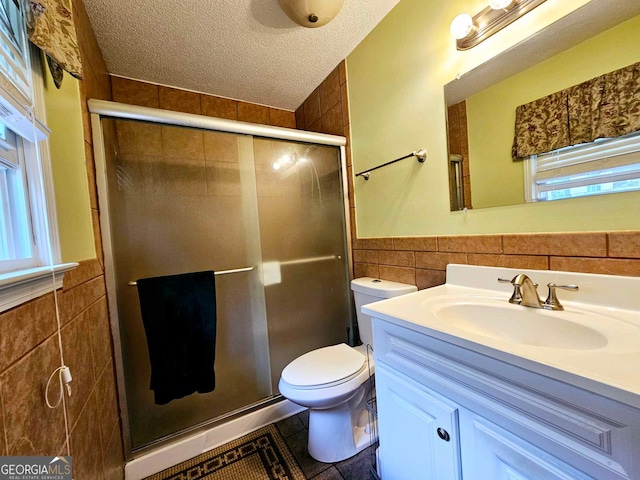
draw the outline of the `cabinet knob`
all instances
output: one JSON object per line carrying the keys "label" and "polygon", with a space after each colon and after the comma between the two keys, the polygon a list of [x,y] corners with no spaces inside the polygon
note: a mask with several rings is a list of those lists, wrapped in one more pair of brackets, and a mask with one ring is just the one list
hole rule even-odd
{"label": "cabinet knob", "polygon": [[437,433],[440,438],[445,441],[450,441],[450,436],[447,431],[442,428],[437,428]]}

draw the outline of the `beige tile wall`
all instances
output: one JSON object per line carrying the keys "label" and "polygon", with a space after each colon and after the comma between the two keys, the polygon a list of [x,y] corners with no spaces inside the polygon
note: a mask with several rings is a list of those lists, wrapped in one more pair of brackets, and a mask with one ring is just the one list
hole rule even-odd
{"label": "beige tile wall", "polygon": [[[88,98],[110,99],[110,80],[82,1],[76,0],[72,6],[79,40],[85,79],[80,85],[82,99],[86,162],[98,258],[81,262],[77,269],[66,274],[63,287],[58,293],[65,361],[73,373],[72,393],[67,403],[75,479],[123,479],[123,458],[112,351],[112,346],[107,307],[98,217],[95,175],[89,118],[84,100]],[[0,315],[3,333],[0,337],[0,395],[2,408],[0,418],[0,455],[66,454],[63,414],[62,407],[50,410],[42,399],[48,376],[60,364],[53,293],[15,308]],[[65,81],[75,81],[67,77]]]}
{"label": "beige tile wall", "polygon": [[344,136],[347,138],[346,153],[348,192],[350,206],[351,228],[352,237],[356,238],[355,208],[354,193],[354,174],[352,166],[350,120],[346,61],[342,61],[329,75],[309,96],[298,108],[295,113],[297,129]]}
{"label": "beige tile wall", "polygon": [[[237,196],[241,195],[239,179],[238,146],[235,135],[217,132],[207,132],[199,130],[126,121],[117,121],[116,126],[119,150],[119,160],[132,167],[137,164],[141,168],[147,168],[146,175],[153,177],[159,181],[134,186],[137,194],[162,194],[167,193],[204,196]],[[143,106],[282,127],[295,128],[295,113],[291,112],[233,100],[117,77],[112,77],[113,100],[118,102]],[[268,168],[257,168],[260,178],[259,187],[268,188],[273,182],[268,182],[264,175],[274,174],[271,166],[275,153],[269,141]],[[260,164],[268,161],[259,148],[263,143],[256,139],[256,162]],[[278,194],[285,195],[291,193],[279,184]],[[300,195],[300,184],[289,186],[296,188],[295,195]],[[162,182],[161,178],[171,178],[170,182]]]}
{"label": "beige tile wall", "polygon": [[163,109],[227,119],[288,128],[296,128],[296,120],[294,112],[259,105],[205,94],[152,84],[145,82],[113,76],[111,80],[113,100],[117,102],[154,108]]}
{"label": "beige tile wall", "polygon": [[450,263],[529,269],[554,270],[636,276],[640,276],[640,232],[602,232],[598,233],[575,233],[459,236],[359,239],[354,242],[354,271],[356,277],[369,276],[416,285],[421,289],[439,285],[445,282],[446,265]]}

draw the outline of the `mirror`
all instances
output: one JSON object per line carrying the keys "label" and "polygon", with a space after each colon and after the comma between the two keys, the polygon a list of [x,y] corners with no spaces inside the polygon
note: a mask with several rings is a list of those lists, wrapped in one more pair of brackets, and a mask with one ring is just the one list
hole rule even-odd
{"label": "mirror", "polygon": [[526,162],[512,160],[511,151],[513,143],[516,107],[593,78],[640,61],[640,3],[636,0],[594,0],[511,49],[499,55],[448,84],[444,88],[447,112],[451,210],[474,209],[525,203]]}

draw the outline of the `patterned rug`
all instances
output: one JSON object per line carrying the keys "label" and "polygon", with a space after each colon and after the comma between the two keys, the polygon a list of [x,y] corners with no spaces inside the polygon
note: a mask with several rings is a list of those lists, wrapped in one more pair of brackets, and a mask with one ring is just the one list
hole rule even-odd
{"label": "patterned rug", "polygon": [[147,478],[146,480],[274,480],[306,480],[304,475],[275,425],[270,425],[233,441]]}

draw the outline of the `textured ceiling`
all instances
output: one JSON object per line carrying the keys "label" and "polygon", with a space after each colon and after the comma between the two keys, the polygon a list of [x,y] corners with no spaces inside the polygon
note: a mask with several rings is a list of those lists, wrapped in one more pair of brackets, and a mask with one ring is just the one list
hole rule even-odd
{"label": "textured ceiling", "polygon": [[113,74],[290,110],[294,110],[385,16],[400,0],[347,0],[341,12],[332,22],[322,28],[310,29],[297,26],[281,11],[277,0],[212,0],[201,2],[190,0],[85,0],[86,7],[109,70]]}

